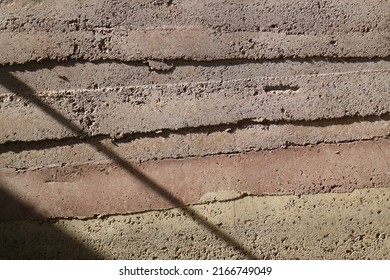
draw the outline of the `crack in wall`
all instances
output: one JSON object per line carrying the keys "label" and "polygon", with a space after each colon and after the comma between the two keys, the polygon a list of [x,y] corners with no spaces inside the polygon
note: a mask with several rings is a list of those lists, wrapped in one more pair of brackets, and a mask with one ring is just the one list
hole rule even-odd
{"label": "crack in wall", "polygon": [[[214,125],[195,127],[188,127],[175,130],[165,129],[143,133],[127,133],[123,134],[118,138],[114,138],[109,135],[100,135],[80,137],[68,137],[60,139],[46,139],[35,141],[11,141],[0,144],[0,154],[11,152],[18,153],[24,151],[41,150],[58,147],[70,146],[78,144],[100,142],[105,140],[109,140],[114,144],[122,144],[131,142],[138,139],[139,140],[151,138],[168,138],[172,135],[180,135],[185,136],[191,134],[209,134],[217,132],[226,132],[233,133],[237,130],[245,129],[249,127],[261,125],[261,129],[265,129],[272,125],[284,125],[289,124],[294,126],[317,127],[324,127],[332,125],[347,125],[362,122],[390,121],[390,115],[387,114],[379,116],[353,117],[348,117],[310,121],[269,121],[265,119],[245,119],[235,123]],[[300,146],[324,143],[328,144],[335,143],[351,142],[363,140],[368,140],[379,137],[367,135],[367,139],[356,139],[343,141],[307,143],[307,144],[286,143],[285,147],[290,146]],[[252,150],[260,150],[261,148],[254,148]]]}
{"label": "crack in wall", "polygon": [[[179,59],[164,59],[165,63],[176,67],[195,66],[213,67],[241,65],[246,64],[281,64],[293,62],[304,63],[325,62],[330,64],[339,63],[345,63],[350,64],[370,62],[377,63],[381,61],[390,62],[390,56],[378,57],[334,57],[312,56],[307,58],[293,57],[282,58],[256,59],[235,58],[227,59],[203,60]],[[120,59],[100,59],[92,60],[80,58],[75,60],[55,61],[48,59],[42,59],[38,61],[30,61],[20,64],[14,63],[2,64],[0,70],[0,71],[13,72],[33,72],[42,69],[52,69],[56,67],[72,67],[76,65],[89,63],[97,65],[100,64],[123,64],[136,67],[149,67],[143,58],[142,60],[128,61]]]}

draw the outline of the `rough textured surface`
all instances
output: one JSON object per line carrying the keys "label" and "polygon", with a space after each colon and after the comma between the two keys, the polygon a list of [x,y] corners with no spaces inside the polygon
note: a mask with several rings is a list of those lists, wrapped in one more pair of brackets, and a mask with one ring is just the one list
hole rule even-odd
{"label": "rough textured surface", "polygon": [[[383,0],[315,0],[247,0],[243,1],[227,0],[114,0],[0,0],[0,258],[353,258],[388,258],[389,244],[388,201],[390,181],[390,90],[390,2]],[[193,203],[200,205],[176,209]]]}
{"label": "rough textured surface", "polygon": [[224,125],[195,129],[184,129],[168,133],[163,131],[144,135],[126,135],[121,140],[116,140],[97,137],[86,141],[75,138],[47,141],[10,143],[6,145],[0,146],[0,167],[23,169],[34,169],[49,166],[78,165],[78,164],[98,162],[104,160],[110,160],[109,156],[101,152],[93,146],[97,143],[104,146],[125,158],[137,162],[144,162],[152,159],[157,160],[173,158],[182,158],[200,156],[207,156],[219,154],[232,154],[244,152],[276,149],[281,147],[314,145],[320,143],[333,143],[352,142],[357,139],[364,140],[370,140],[376,138],[390,137],[390,124],[388,115],[381,117],[351,118],[332,121],[334,120],[263,125],[250,121],[236,126]]}
{"label": "rough textured surface", "polygon": [[0,30],[27,32],[32,30],[52,32],[71,32],[76,31],[108,28],[125,28],[129,30],[133,30],[150,28],[163,29],[170,26],[199,26],[219,31],[232,32],[245,30],[250,31],[277,32],[297,35],[304,34],[321,34],[358,33],[387,31],[390,18],[387,12],[390,7],[387,1],[376,0],[372,1],[362,0],[353,0],[345,3],[334,0],[309,2],[304,0],[263,1],[247,0],[238,2],[234,0],[200,0],[196,1],[186,0],[171,1],[167,0],[138,0],[129,2],[125,0],[114,1],[104,0],[70,0],[65,3],[59,0],[40,0],[36,1],[20,0],[6,0],[1,3],[3,21],[0,26]]}
{"label": "rough textured surface", "polygon": [[[83,220],[31,221],[18,221],[0,224],[0,237],[1,243],[0,258],[71,258],[77,256],[84,259],[86,248],[102,258],[116,259],[242,259],[252,255],[261,259],[388,259],[390,248],[390,209],[389,205],[390,189],[355,190],[349,194],[331,194],[272,197],[247,197],[226,202],[218,202],[195,206],[188,208],[129,215],[119,215]],[[216,230],[212,233],[199,223],[193,220],[188,214],[189,209],[205,219],[209,225],[214,226]],[[235,247],[223,240],[226,235],[233,238]],[[55,234],[59,229],[72,239],[66,240],[63,235]],[[74,249],[74,243],[81,245]]]}
{"label": "rough textured surface", "polygon": [[[387,84],[390,70],[345,73],[286,77],[266,77],[241,80],[202,82],[189,84],[134,86],[93,90],[74,90],[55,92],[43,92],[37,94],[40,101],[67,118],[90,136],[99,135],[109,135],[113,138],[121,138],[125,133],[148,132],[163,129],[176,130],[182,128],[236,123],[242,120],[260,119],[274,121],[312,120],[339,118],[349,116],[387,115],[390,111],[390,90]],[[18,86],[10,83],[6,85],[16,93],[2,94],[2,116],[0,124],[3,128],[0,143],[17,140],[28,141],[79,136],[65,128],[63,124],[34,104],[27,104],[34,92],[18,92]],[[29,127],[24,125],[29,121]]]}
{"label": "rough textured surface", "polygon": [[[181,59],[208,60],[233,59],[272,59],[284,57],[293,57],[308,58],[321,56],[328,57],[388,57],[390,53],[389,48],[390,44],[389,33],[374,33],[347,35],[325,35],[321,36],[307,35],[289,35],[278,33],[249,32],[222,33],[217,35],[210,31],[206,31],[192,28],[188,30],[156,30],[113,32],[109,35],[112,43],[107,46],[99,47],[101,39],[95,38],[94,32],[79,31],[68,34],[54,34],[43,32],[37,32],[33,34],[15,34],[11,32],[0,32],[0,48],[4,50],[0,58],[0,65],[25,63],[30,61],[79,59],[94,61],[109,59],[120,59],[126,61],[137,61],[150,59],[171,60]],[[10,44],[18,47],[9,49]],[[15,51],[20,55],[15,57]]]}
{"label": "rough textured surface", "polygon": [[[281,149],[269,152],[263,152],[235,155],[148,162],[140,165],[133,163],[123,166],[109,164],[54,167],[27,171],[6,169],[0,170],[4,190],[13,194],[21,201],[29,205],[34,205],[37,212],[43,217],[54,217],[91,216],[95,214],[110,214],[143,211],[179,206],[196,203],[207,193],[228,190],[234,190],[240,193],[259,194],[295,194],[349,191],[360,187],[387,187],[390,180],[389,166],[390,160],[390,140],[335,145],[322,145],[315,147]],[[34,213],[21,211],[9,211],[8,215],[0,216],[2,220],[28,218]],[[13,205],[3,205],[4,209],[13,208]]]}
{"label": "rough textured surface", "polygon": [[[243,60],[203,61],[199,62],[182,60],[166,62],[163,71],[149,65],[157,61],[141,62],[123,62],[116,60],[97,62],[44,62],[35,64],[15,65],[0,68],[0,74],[6,82],[5,74],[11,72],[14,76],[37,92],[67,90],[93,89],[129,86],[127,85],[139,86],[151,84],[165,84],[192,83],[212,81],[226,81],[240,79],[249,79],[263,77],[318,75],[337,73],[344,73],[364,71],[381,71],[390,69],[390,58],[377,59],[359,58],[360,59],[332,58],[325,59],[318,58],[314,59],[286,59],[257,61],[253,60]],[[11,92],[0,83],[0,93]]]}
{"label": "rough textured surface", "polygon": [[[55,2],[51,1],[39,1],[32,4],[25,1],[6,1],[1,4],[3,22],[0,26],[0,48],[4,50],[0,56],[0,64],[22,63],[50,59],[60,60],[75,59],[97,60],[114,58],[129,61],[148,59],[175,59],[206,60],[242,58],[319,57],[382,57],[389,56],[390,33],[388,29],[390,4],[386,1],[375,1],[355,0],[345,4],[335,0],[314,2],[291,0],[293,1],[246,1],[240,4],[234,1],[172,1],[165,5],[156,4],[156,1],[95,1],[94,5],[86,1]],[[9,49],[9,44],[15,47]]]}

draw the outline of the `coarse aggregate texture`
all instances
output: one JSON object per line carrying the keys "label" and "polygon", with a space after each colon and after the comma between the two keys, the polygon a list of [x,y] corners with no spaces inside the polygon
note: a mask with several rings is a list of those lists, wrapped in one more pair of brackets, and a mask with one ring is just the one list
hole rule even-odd
{"label": "coarse aggregate texture", "polygon": [[142,30],[148,28],[164,29],[168,27],[183,26],[197,26],[226,32],[247,31],[277,32],[297,35],[306,34],[329,34],[378,31],[388,31],[388,25],[390,17],[387,13],[390,6],[388,2],[379,0],[372,1],[362,0],[355,0],[344,2],[334,0],[320,1],[290,0],[277,1],[273,0],[269,1],[247,0],[238,2],[234,0],[225,1],[205,0],[193,1],[189,0],[167,1],[143,0],[130,1],[72,0],[65,2],[58,0],[7,0],[1,2],[2,20],[0,30],[20,32],[36,31],[61,32],[88,31],[99,28],[104,29],[124,28],[128,30]]}
{"label": "coarse aggregate texture", "polygon": [[[291,76],[298,76],[320,74],[345,73],[364,71],[381,71],[390,69],[390,58],[375,59],[361,58],[350,59],[344,58],[314,58],[312,59],[287,59],[255,61],[251,60],[241,60],[195,61],[167,61],[163,62],[152,60],[141,62],[122,62],[118,60],[113,60],[97,62],[44,62],[33,64],[6,66],[0,67],[0,74],[5,82],[7,79],[4,74],[11,72],[14,77],[22,81],[37,92],[84,89],[95,89],[111,87],[119,87],[132,85],[137,86],[152,84],[166,84],[189,83],[226,80],[248,79],[262,77]],[[0,93],[11,92],[0,83]],[[148,66],[158,62],[160,68]]]}
{"label": "coarse aggregate texture", "polygon": [[119,59],[125,61],[139,61],[147,59],[165,59],[208,60],[242,58],[259,59],[265,58],[296,57],[389,57],[389,40],[390,4],[386,1],[375,1],[357,0],[346,3],[334,0],[330,1],[247,1],[240,3],[233,1],[172,1],[162,5],[153,1],[69,1],[65,3],[61,1],[15,1],[1,1],[0,47],[3,51],[0,56],[0,64],[19,64],[32,61],[81,59],[86,60]]}
{"label": "coarse aggregate texture", "polygon": [[[114,43],[100,48],[100,39],[96,39],[93,32],[80,31],[69,35],[41,32],[37,32],[33,34],[15,34],[11,32],[0,32],[0,46],[4,51],[0,57],[0,65],[21,64],[33,61],[63,60],[78,59],[92,61],[112,59],[118,59],[122,61],[163,60],[178,60],[176,59],[203,61],[230,59],[267,59],[290,58],[335,57],[346,57],[350,58],[361,57],[388,57],[390,53],[389,49],[390,43],[389,33],[373,33],[350,35],[325,35],[321,36],[309,35],[288,35],[280,33],[246,32],[223,33],[216,35],[214,33],[196,29],[184,30],[174,30],[129,31],[124,34],[113,31],[109,38]],[[92,40],[93,44],[89,45]]]}
{"label": "coarse aggregate texture", "polygon": [[[314,58],[312,59],[287,59],[255,61],[251,60],[241,60],[195,61],[184,61],[180,60],[160,62],[151,60],[143,62],[122,62],[118,60],[113,60],[97,62],[44,62],[0,67],[0,72],[3,82],[11,83],[5,74],[9,73],[30,87],[36,92],[49,91],[58,91],[107,88],[114,87],[151,85],[160,84],[170,84],[193,83],[213,81],[225,81],[241,79],[250,79],[264,77],[317,75],[369,71],[381,71],[390,69],[390,58],[375,59],[361,58],[352,59],[342,58]],[[0,83],[0,90],[1,94],[12,92]],[[161,64],[159,68],[148,66],[157,62]]]}
{"label": "coarse aggregate texture", "polygon": [[102,145],[125,159],[140,162],[173,158],[180,158],[206,156],[222,154],[233,154],[245,152],[276,149],[282,147],[315,145],[319,143],[341,143],[359,140],[370,140],[376,138],[385,138],[390,136],[390,124],[388,116],[379,117],[357,118],[308,122],[263,125],[250,122],[234,126],[228,125],[221,125],[213,127],[205,127],[197,129],[186,129],[168,133],[164,132],[136,135],[125,135],[120,141],[106,138],[92,138],[85,140],[75,138],[47,141],[10,143],[6,145],[0,146],[0,167],[4,168],[25,169],[34,169],[49,166],[77,165],[81,164],[112,160],[108,155],[96,149],[95,144]]}
{"label": "coarse aggregate texture", "polygon": [[[388,84],[389,70],[345,73],[284,77],[262,77],[254,79],[159,85],[131,86],[84,90],[72,90],[36,93],[31,89],[18,90],[17,84],[5,84],[8,88],[15,92],[2,95],[0,124],[3,128],[0,143],[15,141],[32,141],[79,136],[109,135],[113,138],[119,138],[128,133],[149,132],[163,129],[174,130],[187,127],[198,127],[222,124],[230,124],[245,120],[291,121],[329,119],[356,116],[384,115],[390,112],[390,94]],[[83,134],[79,135],[65,126],[51,111],[57,112],[82,130]]]}
{"label": "coarse aggregate texture", "polygon": [[90,257],[112,259],[241,259],[248,258],[271,259],[388,259],[390,248],[390,188],[356,190],[351,193],[332,193],[316,195],[260,197],[252,196],[234,199],[229,201],[208,203],[184,208],[140,213],[98,217],[86,219],[63,219],[48,221],[23,221],[1,222],[0,237],[1,243],[0,258],[48,259],[86,258]]}

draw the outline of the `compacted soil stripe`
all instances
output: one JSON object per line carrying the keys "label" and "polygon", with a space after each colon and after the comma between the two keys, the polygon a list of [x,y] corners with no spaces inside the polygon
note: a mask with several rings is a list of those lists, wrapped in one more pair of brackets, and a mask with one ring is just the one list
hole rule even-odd
{"label": "compacted soil stripe", "polygon": [[351,193],[331,193],[318,195],[255,196],[240,198],[229,201],[202,204],[190,207],[192,211],[205,218],[209,223],[234,240],[236,247],[222,239],[215,232],[211,232],[186,213],[186,209],[172,209],[161,211],[149,211],[144,213],[103,216],[86,219],[66,219],[27,221],[13,221],[1,222],[0,240],[1,242],[0,259],[83,259],[87,258],[124,259],[242,259],[249,257],[241,249],[245,248],[257,259],[390,259],[390,226],[389,222],[390,210],[390,187],[382,189],[366,189],[356,190]]}
{"label": "compacted soil stripe", "polygon": [[[101,135],[109,135],[113,138],[120,138],[125,134],[150,132],[164,129],[173,130],[191,127],[200,127],[223,124],[233,124],[244,120],[267,121],[308,121],[360,116],[378,116],[390,113],[390,93],[387,84],[390,70],[377,70],[278,77],[256,77],[249,79],[172,84],[113,87],[108,88],[37,92],[11,73],[4,73],[5,80],[0,81],[9,92],[0,95],[0,126],[2,130],[0,137],[0,143],[19,141],[32,141]],[[64,126],[64,120],[78,127],[77,131]]]}
{"label": "compacted soil stripe", "polygon": [[[27,205],[31,205],[42,217],[57,217],[90,216],[97,214],[108,214],[136,212],[174,207],[201,202],[210,197],[210,193],[228,191],[227,199],[245,194],[261,195],[268,194],[280,195],[285,194],[309,194],[327,192],[347,192],[356,188],[371,187],[387,187],[390,180],[389,168],[390,156],[390,140],[381,140],[346,144],[320,145],[313,147],[301,147],[234,155],[224,155],[173,160],[151,161],[139,164],[135,162],[128,165],[125,170],[114,163],[88,164],[76,166],[50,167],[34,170],[24,170],[2,169],[0,174],[2,189]],[[21,209],[13,209],[14,205],[5,203],[2,207],[14,211],[2,211],[1,220],[33,218],[34,213]]]}

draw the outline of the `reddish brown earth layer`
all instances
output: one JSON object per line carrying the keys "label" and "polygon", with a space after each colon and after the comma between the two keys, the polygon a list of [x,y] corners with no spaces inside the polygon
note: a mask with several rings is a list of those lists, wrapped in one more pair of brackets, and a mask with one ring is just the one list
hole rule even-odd
{"label": "reddish brown earth layer", "polygon": [[[232,191],[233,197],[246,194],[259,195],[304,194],[330,192],[344,192],[363,187],[387,187],[390,180],[389,168],[390,156],[390,139],[373,141],[334,145],[320,145],[313,147],[292,147],[266,152],[255,152],[244,154],[156,161],[152,161],[141,164],[131,163],[121,167],[114,163],[108,164],[92,164],[47,168],[23,171],[14,171],[7,169],[1,170],[2,189],[33,208],[44,217],[58,217],[91,216],[97,214],[108,214],[137,212],[181,206],[200,202],[203,196],[209,197],[211,192]],[[5,203],[2,207],[1,216],[2,220],[15,219],[34,218],[31,213],[23,211]]]}

